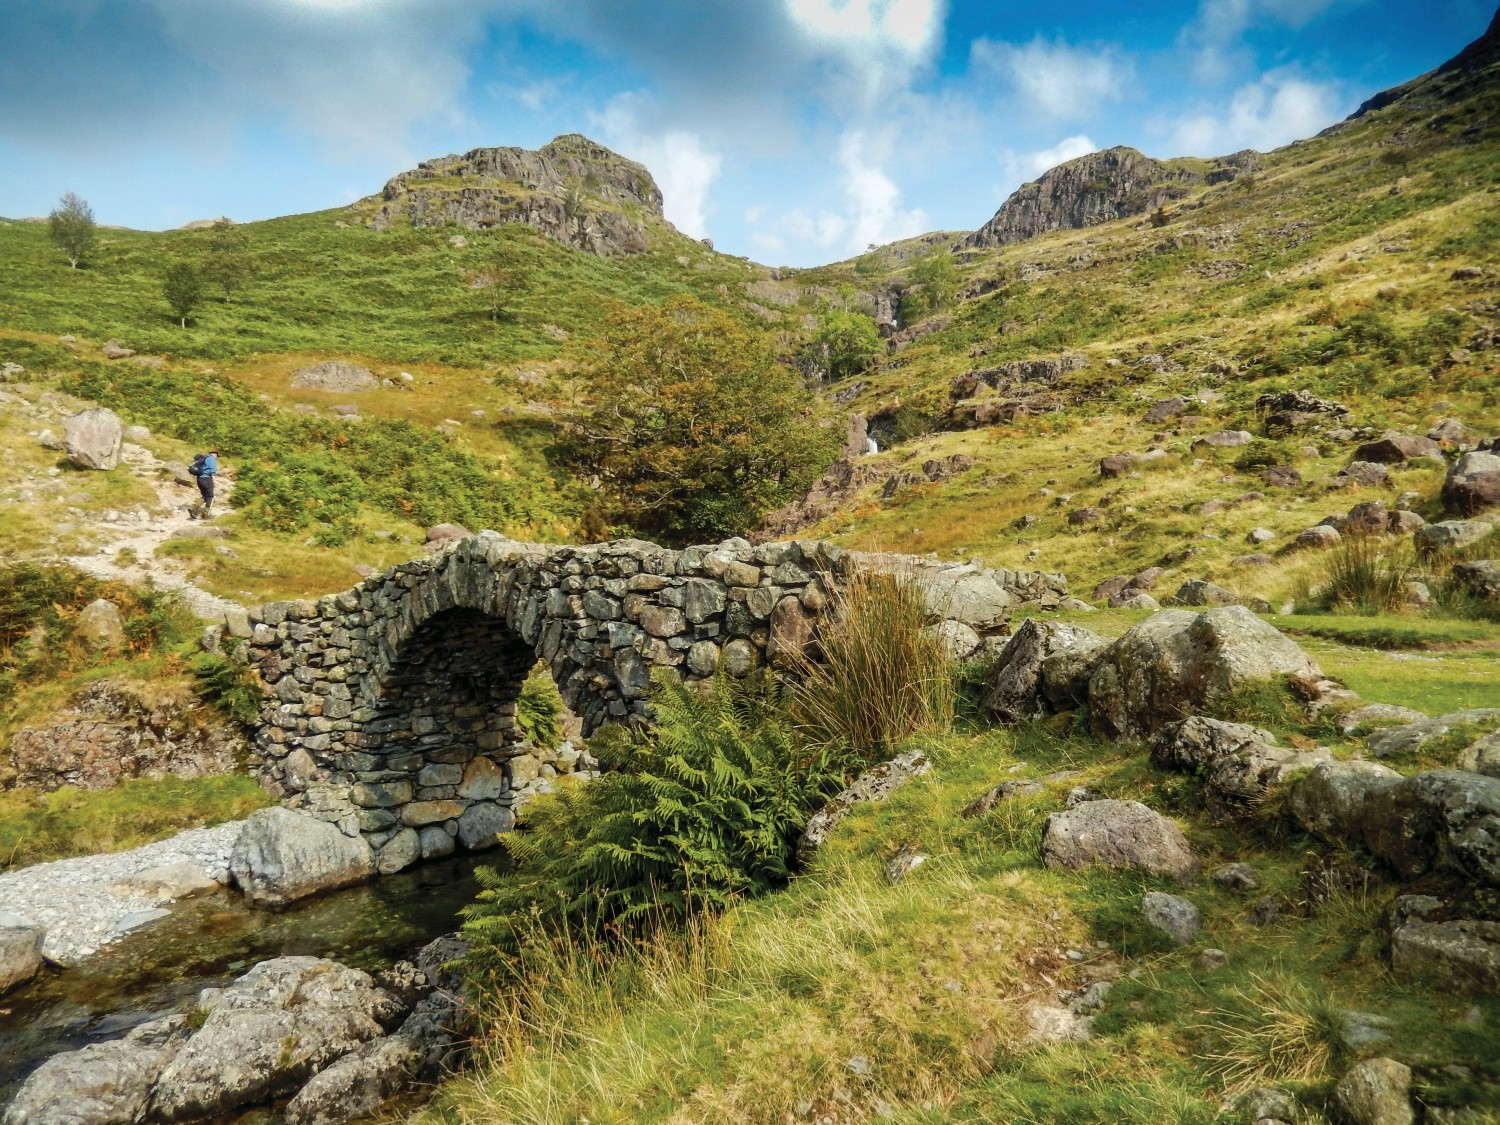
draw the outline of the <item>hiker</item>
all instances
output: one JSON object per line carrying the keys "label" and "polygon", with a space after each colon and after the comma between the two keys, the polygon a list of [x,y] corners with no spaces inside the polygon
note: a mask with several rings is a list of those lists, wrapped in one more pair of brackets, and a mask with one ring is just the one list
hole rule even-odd
{"label": "hiker", "polygon": [[196,478],[202,498],[202,505],[195,511],[190,509],[190,518],[210,519],[215,489],[214,479],[218,471],[218,449],[211,449],[206,453],[197,455],[189,467],[189,473]]}

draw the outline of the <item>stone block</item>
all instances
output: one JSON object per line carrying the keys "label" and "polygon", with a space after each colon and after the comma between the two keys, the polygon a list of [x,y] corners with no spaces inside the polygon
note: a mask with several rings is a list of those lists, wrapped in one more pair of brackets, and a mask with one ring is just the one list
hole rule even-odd
{"label": "stone block", "polygon": [[488,758],[476,757],[464,768],[457,792],[459,797],[480,801],[492,800],[500,795],[507,787],[505,769]]}
{"label": "stone block", "polygon": [[419,841],[422,859],[429,860],[446,857],[455,851],[454,839],[442,826],[428,826],[419,830]]}
{"label": "stone block", "polygon": [[351,791],[350,799],[357,805],[363,808],[388,808],[404,805],[413,799],[413,787],[409,781],[399,780],[383,783],[360,783],[355,785]]}
{"label": "stone block", "polygon": [[421,787],[453,786],[459,784],[464,778],[464,769],[457,764],[441,763],[430,763],[417,773],[417,784]]}
{"label": "stone block", "polygon": [[511,831],[515,822],[515,815],[510,808],[486,802],[471,805],[457,821],[458,840],[468,850],[480,850],[493,846],[499,833]]}
{"label": "stone block", "polygon": [[467,806],[466,802],[455,800],[433,800],[431,801],[414,801],[402,807],[400,814],[401,822],[410,827],[420,827],[459,817]]}

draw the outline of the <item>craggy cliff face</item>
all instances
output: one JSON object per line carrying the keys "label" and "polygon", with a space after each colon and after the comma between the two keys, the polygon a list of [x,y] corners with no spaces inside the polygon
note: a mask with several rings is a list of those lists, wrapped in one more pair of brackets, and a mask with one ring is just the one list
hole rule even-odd
{"label": "craggy cliff face", "polygon": [[965,241],[969,247],[987,248],[1020,242],[1052,230],[1076,229],[1148,212],[1168,202],[1185,196],[1191,186],[1229,181],[1259,165],[1258,154],[1248,150],[1212,161],[1207,172],[1149,158],[1130,147],[1117,147],[1074,159],[1048,171],[1036,181],[1023,185],[1008,198],[993,218]]}
{"label": "craggy cliff face", "polygon": [[523,223],[565,243],[601,255],[641,253],[646,249],[650,222],[664,223],[661,192],[647,169],[577,134],[560,137],[535,152],[519,148],[484,148],[428,161],[389,180],[380,196],[356,205],[357,209],[376,205],[366,223],[377,231],[404,220],[414,226],[440,226],[450,221],[474,231],[501,223]]}

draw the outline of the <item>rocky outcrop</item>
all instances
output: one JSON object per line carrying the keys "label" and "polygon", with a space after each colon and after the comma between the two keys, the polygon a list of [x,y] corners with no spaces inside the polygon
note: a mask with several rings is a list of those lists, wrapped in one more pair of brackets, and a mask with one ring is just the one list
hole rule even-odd
{"label": "rocky outcrop", "polygon": [[931,763],[921,751],[909,751],[867,771],[810,818],[798,842],[797,858],[800,865],[805,866],[813,859],[836,825],[856,804],[881,801],[913,779],[931,770]]}
{"label": "rocky outcrop", "polygon": [[1147,157],[1134,149],[1121,146],[1085,155],[1055,167],[1015,191],[988,222],[965,241],[965,246],[983,248],[1015,244],[1049,231],[1081,228],[1148,212],[1186,195],[1195,186],[1232,179],[1256,165],[1255,154],[1247,152],[1213,161],[1207,174]]}
{"label": "rocky outcrop", "polygon": [[231,773],[242,766],[249,754],[248,742],[241,730],[218,719],[189,689],[150,689],[134,681],[106,679],[89,686],[46,723],[21,728],[12,739],[10,755],[15,785],[47,791],[66,785],[90,789],[108,788],[131,778],[194,777]]}
{"label": "rocky outcrop", "polygon": [[428,160],[388,181],[379,197],[354,205],[368,214],[367,225],[379,231],[401,221],[415,227],[456,224],[475,231],[505,223],[523,223],[569,245],[600,255],[644,253],[652,226],[666,228],[660,191],[647,169],[578,134],[570,133],[534,151],[514,147],[474,149],[466,153]]}
{"label": "rocky outcrop", "polygon": [[294,371],[288,385],[293,389],[308,389],[344,393],[362,392],[378,388],[381,384],[380,379],[368,368],[342,360],[329,360]]}
{"label": "rocky outcrop", "polygon": [[1028,618],[1015,632],[1001,651],[983,686],[981,705],[1002,722],[1026,721],[1046,712],[1053,698],[1061,704],[1074,677],[1065,674],[1061,664],[1054,663],[1050,682],[1044,679],[1044,669],[1049,658],[1066,653],[1074,654],[1083,663],[1111,642],[1105,638],[1075,625]]}
{"label": "rocky outcrop", "polygon": [[1197,773],[1203,780],[1207,806],[1214,815],[1222,817],[1254,810],[1268,792],[1329,758],[1328,750],[1300,751],[1279,746],[1273,734],[1248,725],[1195,716],[1164,727],[1152,742],[1151,761],[1159,767]]}
{"label": "rocky outcrop", "polygon": [[1374,1058],[1355,1063],[1335,1087],[1334,1098],[1342,1119],[1350,1125],[1412,1125],[1417,1119],[1409,1096],[1413,1073],[1407,1065],[1388,1058]]}
{"label": "rocky outcrop", "polygon": [[259,906],[282,906],[311,895],[373,878],[376,870],[370,847],[359,835],[347,836],[334,825],[278,807],[260,810],[247,819],[231,854],[229,866],[233,878],[248,899]]}
{"label": "rocky outcrop", "polygon": [[67,459],[78,468],[93,470],[111,470],[119,465],[123,443],[123,424],[118,415],[106,408],[91,408],[69,417],[64,426],[64,449]]}
{"label": "rocky outcrop", "polygon": [[1226,606],[1195,614],[1184,610],[1165,610],[1138,624],[1103,652],[1090,673],[1088,692],[1091,724],[1098,735],[1116,738],[1143,738],[1190,713],[1212,713],[1244,688],[1293,676],[1313,683],[1324,680],[1316,664],[1291,640],[1243,606]]}
{"label": "rocky outcrop", "polygon": [[1170,877],[1183,884],[1191,883],[1198,873],[1199,863],[1178,826],[1137,801],[1094,800],[1048,816],[1041,847],[1044,865],[1072,869],[1098,864],[1113,868],[1140,870]]}
{"label": "rocky outcrop", "polygon": [[1468,994],[1476,992],[1491,994],[1500,993],[1500,921],[1470,918],[1428,895],[1405,895],[1397,899],[1391,913],[1391,962],[1393,975],[1404,983],[1420,984]]}

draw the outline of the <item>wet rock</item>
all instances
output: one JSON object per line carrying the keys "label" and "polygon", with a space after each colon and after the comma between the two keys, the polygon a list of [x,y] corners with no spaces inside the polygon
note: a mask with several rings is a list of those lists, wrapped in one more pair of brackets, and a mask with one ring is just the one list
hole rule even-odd
{"label": "wet rock", "polygon": [[40,970],[42,962],[41,948],[44,936],[44,930],[24,917],[13,913],[0,911],[0,996],[35,976]]}
{"label": "wet rock", "polygon": [[230,858],[230,871],[245,896],[256,905],[281,906],[310,895],[363,881],[375,875],[375,864],[369,847],[362,838],[346,836],[334,825],[278,806],[254,812],[246,821]]}
{"label": "wet rock", "polygon": [[1193,903],[1179,896],[1155,891],[1144,894],[1140,911],[1147,923],[1163,933],[1179,946],[1189,944],[1202,927],[1201,912]]}
{"label": "wet rock", "polygon": [[199,1029],[178,1049],[155,1083],[151,1101],[153,1112],[168,1121],[207,1117],[272,1100],[296,1090],[314,1073],[368,1041],[378,1038],[403,1012],[398,1000],[376,987],[369,974],[317,957],[285,957],[260,963],[226,988]]}
{"label": "wet rock", "polygon": [[808,864],[839,822],[853,806],[860,803],[881,801],[916,777],[923,775],[931,769],[931,763],[921,751],[908,751],[887,762],[868,770],[810,818],[798,842],[797,856],[800,866]]}
{"label": "wet rock", "polygon": [[64,449],[68,460],[79,468],[93,470],[111,470],[117,467],[120,461],[123,439],[123,425],[118,415],[106,408],[92,408],[74,415],[64,424]]}
{"label": "wet rock", "polygon": [[1405,1065],[1388,1058],[1373,1058],[1357,1063],[1341,1078],[1334,1091],[1334,1100],[1348,1125],[1414,1125],[1416,1118],[1410,1099],[1411,1069]]}
{"label": "wet rock", "polygon": [[1100,799],[1048,816],[1041,847],[1043,863],[1048,867],[1078,869],[1097,863],[1113,868],[1141,870],[1171,877],[1184,885],[1193,881],[1200,867],[1180,829],[1170,821],[1138,802]]}
{"label": "wet rock", "polygon": [[0,1121],[4,1125],[126,1125],[146,1119],[152,1085],[177,1050],[177,1041],[151,1043],[147,1024],[120,1040],[89,1045],[79,1050],[59,1053],[46,1060],[21,1084]]}
{"label": "wet rock", "polygon": [[110,884],[111,889],[138,895],[157,905],[214,892],[220,889],[218,882],[208,876],[198,863],[186,860],[149,868],[124,876]]}

